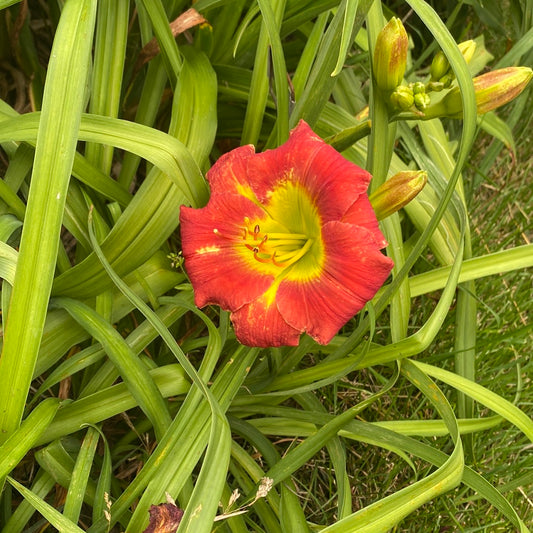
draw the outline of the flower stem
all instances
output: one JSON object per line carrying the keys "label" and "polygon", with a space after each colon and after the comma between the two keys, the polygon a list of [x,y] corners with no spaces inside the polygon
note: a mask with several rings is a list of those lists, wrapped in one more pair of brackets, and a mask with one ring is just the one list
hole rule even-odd
{"label": "flower stem", "polygon": [[[379,91],[373,79],[371,95],[370,113],[372,126],[370,134],[367,167],[373,177],[371,184],[371,192],[375,190],[386,181],[390,163],[393,153],[396,130],[396,123],[389,123],[389,113],[383,92]],[[406,336],[410,310],[410,304],[408,280],[406,278],[401,284],[391,300],[391,330],[393,341],[397,342]],[[381,222],[382,229],[389,244],[387,252],[394,262],[392,276],[396,275],[403,265],[405,261],[402,236],[398,214],[394,214]],[[384,24],[384,19],[381,8],[381,3],[375,1],[368,13],[367,21],[370,51],[374,49],[378,35]]]}

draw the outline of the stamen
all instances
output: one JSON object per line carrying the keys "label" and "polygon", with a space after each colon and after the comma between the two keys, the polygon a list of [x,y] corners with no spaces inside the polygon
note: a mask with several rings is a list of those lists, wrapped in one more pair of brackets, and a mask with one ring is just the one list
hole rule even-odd
{"label": "stamen", "polygon": [[307,253],[311,247],[313,243],[313,239],[308,239],[303,247],[296,251],[292,252],[286,254],[277,258],[278,264],[280,266],[287,267],[293,264],[303,257]]}
{"label": "stamen", "polygon": [[306,234],[290,233],[262,233],[261,228],[259,224],[255,224],[252,229],[251,223],[249,217],[244,217],[244,225],[242,233],[242,238],[244,246],[253,253],[254,259],[261,263],[272,264],[284,270],[295,263],[305,255],[310,249],[313,242]]}
{"label": "stamen", "polygon": [[307,240],[308,236],[304,234],[284,233],[269,233],[269,239],[284,240],[290,241],[297,240],[303,240],[303,241]]}
{"label": "stamen", "polygon": [[259,254],[259,250],[257,248],[255,249],[254,250],[254,259],[261,263],[267,264],[272,262],[272,257],[270,256],[266,258],[263,258],[258,255]]}

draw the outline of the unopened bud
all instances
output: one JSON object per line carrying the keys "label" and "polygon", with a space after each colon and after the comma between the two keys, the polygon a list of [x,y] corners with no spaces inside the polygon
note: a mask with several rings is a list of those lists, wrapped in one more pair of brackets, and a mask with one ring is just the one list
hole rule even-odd
{"label": "unopened bud", "polygon": [[379,187],[375,192],[370,195],[369,199],[378,219],[381,220],[391,215],[409,203],[423,188],[427,181],[427,173],[424,171],[403,171],[396,174]]}
{"label": "unopened bud", "polygon": [[476,45],[475,41],[471,40],[467,40],[462,42],[457,45],[466,63],[469,64],[474,55],[476,49]]}
{"label": "unopened bud", "polygon": [[[438,82],[449,85],[454,78],[454,74],[446,57],[442,51],[440,51],[435,55],[430,68],[431,82]],[[471,60],[475,52],[476,44],[473,40],[468,40],[462,42],[457,45],[467,65]]]}
{"label": "unopened bud", "polygon": [[443,90],[445,88],[443,83],[434,81],[430,81],[427,85],[427,89],[428,91],[439,92]]}
{"label": "unopened bud", "polygon": [[417,108],[421,110],[424,109],[430,104],[431,100],[429,96],[425,93],[419,93],[414,95],[414,104]]}
{"label": "unopened bud", "polygon": [[449,88],[451,85],[454,79],[454,75],[452,73],[448,73],[450,74],[447,74],[440,79],[440,82],[443,86],[443,88]]}
{"label": "unopened bud", "polygon": [[374,54],[374,75],[376,82],[378,88],[385,92],[393,91],[402,81],[406,66],[408,50],[408,37],[404,27],[400,19],[393,17],[380,32],[377,38]]}
{"label": "unopened bud", "polygon": [[434,57],[430,67],[430,73],[432,81],[439,81],[448,71],[450,67],[449,63],[446,57],[442,51],[439,51]]}
{"label": "unopened bud", "polygon": [[390,102],[394,108],[401,111],[405,111],[411,108],[414,103],[414,97],[412,89],[409,86],[399,85],[390,96]]}
{"label": "unopened bud", "polygon": [[[525,88],[533,76],[533,69],[526,67],[509,67],[495,70],[474,78],[473,80],[478,114],[484,114],[509,102],[518,96]],[[426,110],[425,117],[430,118],[441,116],[456,118],[462,118],[462,103],[460,91],[456,86],[440,102]]]}
{"label": "unopened bud", "polygon": [[416,82],[412,84],[414,94],[425,93],[426,87],[425,89],[425,84],[422,82]]}

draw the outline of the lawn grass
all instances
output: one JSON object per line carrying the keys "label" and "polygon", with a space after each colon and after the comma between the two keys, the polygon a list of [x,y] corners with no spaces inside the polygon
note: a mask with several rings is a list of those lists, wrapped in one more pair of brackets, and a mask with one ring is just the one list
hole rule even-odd
{"label": "lawn grass", "polygon": [[[0,531],[144,531],[150,507],[171,499],[186,512],[178,532],[307,532],[524,532],[533,523],[532,386],[531,268],[496,266],[494,275],[458,283],[460,261],[530,244],[533,233],[531,85],[517,100],[496,111],[498,136],[515,146],[514,152],[477,125],[470,76],[498,65],[532,64],[531,7],[517,2],[441,6],[439,2],[229,1],[201,0],[194,5],[209,21],[172,39],[167,24],[189,6],[189,2],[109,0],[81,0],[35,5],[0,0],[0,259],[3,350],[0,362]],[[202,206],[209,196],[202,176],[221,155],[240,144],[254,143],[259,151],[279,145],[302,117],[324,138],[331,138],[347,159],[371,170],[375,184],[402,170],[427,169],[429,183],[416,200],[381,223],[398,268],[370,306],[347,323],[329,345],[321,346],[304,336],[298,348],[251,349],[237,343],[227,312],[211,305],[198,312],[180,253],[179,205]],[[445,49],[465,97],[464,121],[443,117],[427,123],[393,114],[383,94],[372,87],[370,63],[379,30],[393,12],[403,19],[411,40],[406,80],[424,80],[438,47]],[[400,267],[409,263],[409,276],[430,275],[444,265],[452,267],[446,284],[411,297]],[[470,73],[454,43],[481,36]],[[161,52],[137,64],[143,45],[156,34]],[[463,376],[481,385],[474,403],[460,393]],[[273,489],[255,501],[262,477],[273,478]],[[449,385],[431,375],[448,370]],[[372,124],[364,122],[368,102]],[[494,420],[495,412],[502,412],[508,420]]]}

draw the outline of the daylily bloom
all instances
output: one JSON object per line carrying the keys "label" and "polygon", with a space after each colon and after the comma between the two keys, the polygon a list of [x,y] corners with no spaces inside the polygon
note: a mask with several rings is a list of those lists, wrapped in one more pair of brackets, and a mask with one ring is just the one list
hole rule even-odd
{"label": "daylily bloom", "polygon": [[388,277],[394,263],[379,251],[387,245],[367,196],[370,174],[348,161],[316,135],[305,122],[301,121],[285,144],[275,149],[256,154],[252,145],[243,146],[223,155],[206,174],[212,192],[208,204],[199,210],[182,206],[180,215],[183,253],[187,271],[194,289],[196,306],[216,304],[230,311],[237,339],[245,345],[264,347],[298,344],[301,332],[306,332],[320,344],[327,344],[343,325],[365,306]]}

